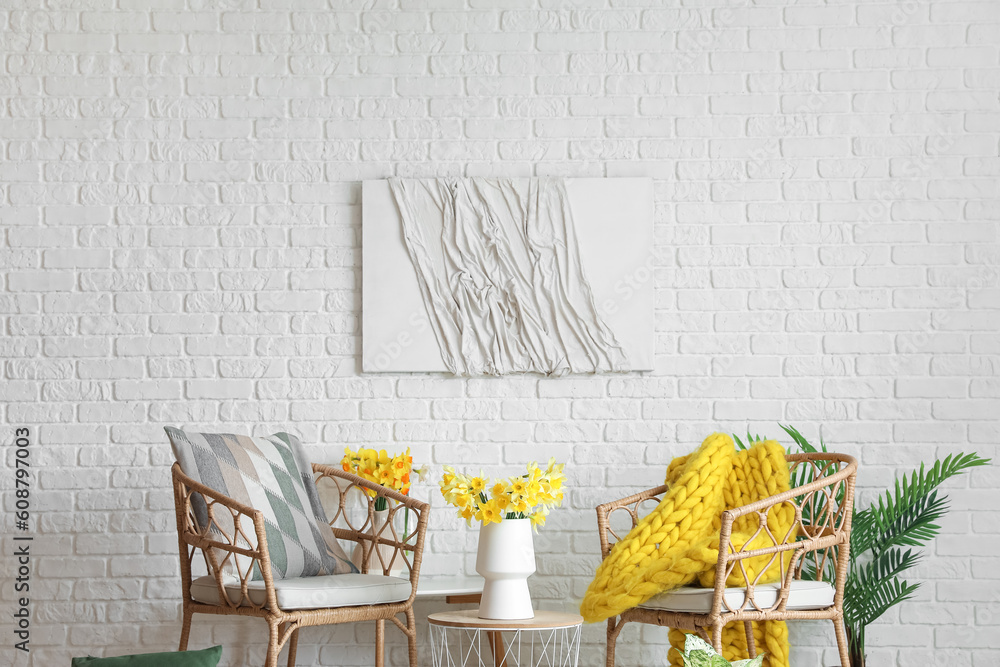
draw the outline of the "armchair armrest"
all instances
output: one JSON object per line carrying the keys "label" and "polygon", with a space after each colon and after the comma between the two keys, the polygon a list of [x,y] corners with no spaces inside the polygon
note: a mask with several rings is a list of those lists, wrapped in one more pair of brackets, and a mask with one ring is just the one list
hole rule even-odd
{"label": "armchair armrest", "polygon": [[[776,495],[724,512],[723,517],[729,514],[733,519],[750,514],[764,512],[770,508],[803,497],[815,497],[818,492],[821,500],[833,500],[832,490],[841,482],[845,482],[856,475],[858,465],[855,459],[849,455],[821,453],[817,454],[806,454],[788,455],[787,459],[793,468],[799,464],[806,463],[814,465],[814,480]],[[843,464],[838,470],[831,472],[829,463]],[[829,464],[824,466],[815,465],[824,461]]]}
{"label": "armchair armrest", "polygon": [[[265,605],[280,612],[275,595],[263,515],[260,511],[236,501],[184,475],[178,463],[174,463],[171,470],[173,482],[178,538],[181,561],[183,595],[189,600],[194,555],[200,552],[206,564],[209,574],[215,578],[219,599],[230,607],[250,606],[259,609]],[[254,604],[247,591],[255,569],[259,569],[265,585],[266,599],[263,605]],[[233,600],[225,586],[233,584],[236,579],[240,584],[240,597]]]}
{"label": "armchair armrest", "polygon": [[[827,453],[804,454],[788,455],[787,459],[793,468],[804,464],[812,467],[812,480],[776,495],[723,512],[721,518],[720,545],[729,544],[733,522],[742,517],[757,515],[758,526],[762,529],[766,525],[768,512],[784,504],[795,509],[795,525],[798,529],[798,540],[776,546],[778,551],[797,549],[812,551],[848,542],[852,515],[854,481],[858,467],[855,459],[847,455]],[[764,549],[734,551],[727,554],[730,560],[750,558],[771,551]]]}
{"label": "armchair armrest", "polygon": [[[723,599],[727,580],[738,568],[748,591],[744,607],[753,602],[754,588],[771,566],[778,567],[781,590],[772,609],[784,611],[792,580],[801,577],[804,562],[810,558],[818,580],[828,573],[835,585],[837,605],[842,601],[850,540],[854,488],[858,465],[853,457],[838,453],[817,452],[785,455],[792,471],[802,465],[806,474],[798,475],[799,485],[786,491],[743,506],[727,510],[722,513],[712,615],[729,610]],[[792,526],[788,535],[773,534],[768,525],[769,513],[782,506],[794,512]],[[732,540],[734,525],[743,518],[741,530],[754,534],[739,548]],[[750,576],[743,561],[754,558],[765,559],[766,565],[762,568],[759,561],[756,576]],[[754,548],[750,546],[754,539],[766,535],[771,543]]]}
{"label": "armchair armrest", "polygon": [[640,506],[647,501],[654,500],[659,503],[660,496],[668,489],[667,485],[661,485],[623,498],[599,505],[596,508],[598,528],[601,543],[602,559],[607,558],[614,543],[622,538],[610,527],[610,517],[617,511],[623,511],[630,517],[631,523],[629,530],[636,526],[640,518],[638,514]]}
{"label": "armchair armrest", "polygon": [[[335,483],[339,496],[339,502],[335,514],[328,518],[336,538],[357,542],[363,549],[362,571],[367,573],[370,553],[375,549],[377,563],[381,566],[382,574],[387,575],[394,564],[398,565],[400,561],[409,571],[409,579],[411,583],[411,602],[415,597],[425,541],[425,535],[430,509],[429,504],[329,465],[312,463],[317,485],[323,478],[329,478]],[[364,519],[360,526],[355,526],[346,511],[348,494],[353,488],[355,496],[366,500]],[[376,527],[375,512],[375,499],[381,497],[388,499],[388,515],[384,524]],[[411,514],[416,517],[413,525],[405,526],[402,535],[397,531],[394,519],[399,512],[403,512],[405,517]],[[341,517],[348,528],[339,528],[334,525]],[[391,549],[391,555],[384,553]]]}

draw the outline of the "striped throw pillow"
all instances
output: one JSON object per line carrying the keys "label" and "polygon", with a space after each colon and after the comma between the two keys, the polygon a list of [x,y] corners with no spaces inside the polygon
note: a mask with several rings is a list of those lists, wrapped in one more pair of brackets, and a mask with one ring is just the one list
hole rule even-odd
{"label": "striped throw pillow", "polygon": [[[186,475],[217,492],[264,513],[265,530],[273,577],[277,579],[357,572],[334,537],[319,499],[310,463],[298,438],[285,432],[263,437],[251,437],[243,435],[187,432],[173,427],[165,427],[180,468]],[[209,521],[204,498],[196,494],[191,498],[195,519],[204,527]],[[222,525],[222,530],[232,534],[229,513],[216,511],[214,515],[219,522],[229,519],[229,526]],[[246,518],[242,529],[248,535],[254,535],[252,521]],[[257,563],[251,578],[262,579]]]}

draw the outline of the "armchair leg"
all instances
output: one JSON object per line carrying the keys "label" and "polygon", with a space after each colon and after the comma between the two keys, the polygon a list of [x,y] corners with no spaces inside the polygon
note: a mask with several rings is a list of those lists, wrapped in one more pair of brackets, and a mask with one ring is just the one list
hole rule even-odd
{"label": "armchair leg", "polygon": [[841,664],[848,667],[851,664],[847,637],[842,618],[835,618],[833,621],[840,656]]}
{"label": "armchair leg", "polygon": [[712,639],[711,643],[714,649],[720,654],[722,653],[722,640],[723,624],[719,622],[712,626]]}
{"label": "armchair leg", "polygon": [[376,625],[375,656],[375,667],[384,667],[384,619],[379,619],[375,621]]}
{"label": "armchair leg", "polygon": [[606,667],[615,667],[615,655],[617,638],[626,622],[620,617],[616,617],[607,620],[607,638],[606,661]]}
{"label": "armchair leg", "polygon": [[179,651],[186,651],[188,646],[193,613],[186,608],[185,608],[183,612],[182,630],[179,645]]}
{"label": "armchair leg", "polygon": [[748,658],[755,658],[757,654],[753,630],[753,626],[751,621],[744,621],[744,628],[747,641]]}
{"label": "armchair leg", "polygon": [[288,640],[288,658],[287,667],[295,667],[295,662],[297,655],[297,643],[299,630],[297,627],[291,634]]}
{"label": "armchair leg", "polygon": [[269,638],[266,658],[265,667],[277,667],[277,661],[280,650],[279,639],[279,624],[275,621],[268,619],[269,633]]}
{"label": "armchair leg", "polygon": [[415,615],[412,608],[406,609],[407,630],[409,667],[418,667],[417,644],[417,635],[415,619]]}

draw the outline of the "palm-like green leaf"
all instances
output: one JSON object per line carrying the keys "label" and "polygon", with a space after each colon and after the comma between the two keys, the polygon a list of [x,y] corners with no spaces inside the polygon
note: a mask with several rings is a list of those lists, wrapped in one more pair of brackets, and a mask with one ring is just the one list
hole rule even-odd
{"label": "palm-like green leaf", "polygon": [[791,426],[783,425],[779,423],[779,425],[793,440],[802,452],[809,453],[827,452],[827,448],[821,438],[820,448],[818,449],[810,443],[807,440],[798,430]]}
{"label": "palm-like green leaf", "polygon": [[[803,521],[807,524],[823,524],[826,511],[836,511],[836,508],[827,508],[825,496],[815,496],[811,502],[804,502],[801,496],[797,500],[802,508]],[[805,453],[827,453],[827,447],[821,438],[819,449],[813,445],[794,427],[780,424],[778,425],[790,436],[801,451]],[[815,480],[816,472],[813,466],[804,464],[798,466],[792,473],[790,481],[792,488],[797,488],[810,483]],[[836,492],[835,501],[837,508],[842,504],[846,490],[845,485],[839,485]]]}
{"label": "palm-like green leaf", "polygon": [[827,582],[831,583],[836,580],[836,565],[838,561],[839,553],[839,546],[833,546],[829,555],[824,559],[821,551],[812,551],[803,555],[802,560],[802,579],[809,581],[813,581],[820,580],[817,577],[817,568],[822,562],[823,570],[821,580]]}
{"label": "palm-like green leaf", "polygon": [[[844,614],[852,655],[864,656],[865,628],[894,605],[910,598],[919,586],[900,579],[899,575],[918,562],[921,556],[906,547],[923,546],[936,536],[941,528],[935,522],[948,511],[947,497],[938,493],[937,488],[948,479],[971,468],[989,464],[990,460],[972,453],[951,455],[937,461],[928,470],[923,464],[909,475],[897,478],[893,488],[884,492],[873,506],[854,513],[852,531],[849,570],[845,584]],[[795,427],[778,424],[803,453],[827,453],[827,446],[821,441],[817,449]],[[823,513],[837,509],[827,507],[824,502],[810,503],[799,497],[804,523],[823,518]],[[792,474],[791,485],[796,488],[814,481],[816,473],[812,466],[800,465]],[[803,577],[815,580],[820,559],[816,551],[803,556]],[[833,581],[837,547],[832,558],[824,561],[823,580]],[[738,448],[744,449],[763,438],[748,431],[745,443],[734,435]],[[834,501],[838,507],[842,505],[846,488],[841,484]]]}
{"label": "palm-like green leaf", "polygon": [[745,450],[757,442],[767,439],[757,435],[751,435],[749,428],[746,434],[746,443],[743,442],[737,434],[731,434],[736,444],[738,450]]}
{"label": "palm-like green leaf", "polygon": [[[909,584],[898,576],[919,561],[919,555],[904,547],[922,546],[938,535],[939,527],[935,522],[948,510],[947,497],[938,493],[937,489],[944,481],[973,467],[987,465],[991,461],[973,453],[952,455],[936,462],[928,469],[922,464],[919,469],[896,480],[894,488],[886,491],[872,507],[855,512],[852,529],[849,572],[845,584],[844,616],[853,655],[864,656],[865,628],[893,606],[912,597],[920,584]],[[780,425],[803,453],[827,452],[825,444],[815,447],[793,427]],[[813,482],[815,475],[810,466],[800,466],[792,476],[792,488]],[[813,553],[804,555],[803,576],[815,579],[819,558]],[[820,516],[825,509],[805,506],[802,519],[809,521],[812,515]],[[833,562],[827,561],[824,568],[824,579],[832,582]],[[843,502],[843,487],[835,500],[838,506]]]}
{"label": "palm-like green leaf", "polygon": [[938,534],[940,527],[935,523],[947,510],[947,497],[933,493],[906,499],[906,505],[884,506],[880,504],[859,512],[855,516],[852,532],[852,544],[859,554],[869,551],[877,555],[894,546],[922,546]]}
{"label": "palm-like green leaf", "polygon": [[855,553],[860,554],[871,550],[876,556],[892,546],[919,546],[925,544],[938,534],[939,526],[933,523],[947,511],[947,498],[936,493],[935,489],[943,482],[969,468],[985,465],[990,461],[975,454],[961,454],[949,456],[938,461],[928,470],[922,465],[908,477],[897,478],[894,489],[886,491],[872,507],[856,513],[853,527],[852,542]]}
{"label": "palm-like green leaf", "polygon": [[855,569],[845,586],[845,592],[857,593],[876,587],[878,583],[895,577],[917,563],[921,558],[920,553],[914,553],[912,549],[904,551],[899,548],[892,548],[878,557]]}
{"label": "palm-like green leaf", "polygon": [[844,616],[845,623],[856,628],[862,628],[870,624],[877,619],[893,606],[905,600],[910,599],[920,584],[910,584],[896,577],[891,578],[872,581],[865,584],[857,582],[849,595],[845,589]]}
{"label": "palm-like green leaf", "polygon": [[[827,453],[827,448],[821,438],[819,449],[811,444],[798,430],[791,426],[780,424],[778,425],[791,437],[798,448],[805,453]],[[791,479],[791,484],[792,488],[799,487],[814,481],[815,475],[814,471],[811,466],[805,465],[800,465],[793,473]],[[838,502],[842,498],[837,498]]]}

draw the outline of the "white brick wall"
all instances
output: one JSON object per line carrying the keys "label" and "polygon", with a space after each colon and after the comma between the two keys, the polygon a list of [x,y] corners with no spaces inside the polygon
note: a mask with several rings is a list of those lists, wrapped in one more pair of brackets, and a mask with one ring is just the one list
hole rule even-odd
{"label": "white brick wall", "polygon": [[[8,490],[13,427],[30,424],[38,435],[33,665],[66,664],[69,656],[173,648],[179,635],[177,575],[164,425],[300,434],[317,460],[337,460],[345,443],[412,449],[416,460],[506,471],[551,454],[568,461],[573,490],[536,542],[539,553],[534,593],[542,606],[569,605],[582,594],[598,558],[592,506],[660,481],[666,463],[716,429],[778,434],[778,420],[861,457],[866,500],[901,467],[961,449],[996,457],[1000,420],[1000,246],[997,239],[1000,120],[1000,3],[941,0],[796,2],[613,0],[118,0],[4,0],[0,9],[0,328],[0,409]],[[476,380],[359,375],[359,178],[448,175],[654,175],[656,182],[657,371],[644,377]],[[983,666],[1000,662],[999,479],[993,466],[950,484],[953,510],[919,571],[920,593],[870,631],[873,664]],[[372,627],[304,630],[301,664],[362,665],[371,662]],[[471,571],[476,539],[445,509],[436,510],[425,572]],[[252,664],[262,656],[261,629],[250,622],[199,622],[193,645],[226,644],[226,665]],[[800,624],[793,630],[795,667],[836,663],[828,628]],[[621,645],[621,665],[664,665],[665,631],[631,628]],[[603,629],[587,628],[583,664],[602,664]],[[24,666],[4,624],[0,661]],[[391,630],[391,664],[403,664],[404,646]],[[13,588],[5,578],[0,600],[10,609]],[[431,485],[414,491],[442,507]]]}

